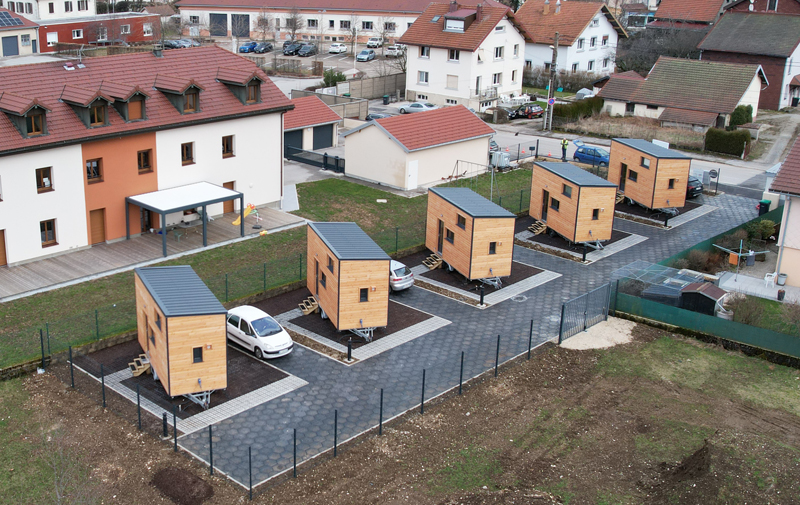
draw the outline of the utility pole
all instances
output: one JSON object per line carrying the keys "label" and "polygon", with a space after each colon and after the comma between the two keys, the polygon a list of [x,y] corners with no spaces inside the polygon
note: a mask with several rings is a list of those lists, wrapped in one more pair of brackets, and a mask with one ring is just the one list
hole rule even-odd
{"label": "utility pole", "polygon": [[552,121],[554,110],[554,105],[549,104],[550,99],[555,97],[555,92],[554,87],[556,74],[559,33],[556,31],[554,38],[554,45],[550,47],[553,49],[550,71],[550,77],[548,89],[548,104],[547,113],[545,116],[543,123],[543,131],[552,130]]}

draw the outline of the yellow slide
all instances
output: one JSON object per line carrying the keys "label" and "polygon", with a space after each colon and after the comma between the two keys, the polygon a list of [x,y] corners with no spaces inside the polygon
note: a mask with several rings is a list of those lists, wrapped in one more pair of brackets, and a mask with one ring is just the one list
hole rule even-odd
{"label": "yellow slide", "polygon": [[[255,208],[253,204],[249,204],[245,209],[244,215],[245,219],[251,212],[255,211]],[[231,224],[235,226],[236,226],[240,225],[241,219],[241,215]]]}

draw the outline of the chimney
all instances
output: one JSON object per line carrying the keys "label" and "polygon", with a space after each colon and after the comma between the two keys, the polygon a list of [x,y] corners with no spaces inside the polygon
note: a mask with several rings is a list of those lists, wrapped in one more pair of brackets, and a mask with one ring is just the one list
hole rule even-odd
{"label": "chimney", "polygon": [[160,41],[153,44],[153,53],[156,57],[161,58],[163,49],[163,45]]}
{"label": "chimney", "polygon": [[555,14],[559,14],[560,12],[561,4],[561,0],[557,0],[556,5]]}
{"label": "chimney", "polygon": [[544,8],[543,13],[545,15],[549,14],[550,3],[549,0],[545,0],[544,4]]}
{"label": "chimney", "polygon": [[456,0],[452,0],[450,3],[449,8],[449,12],[454,12],[458,10],[458,4]]}
{"label": "chimney", "polygon": [[482,3],[478,3],[476,6],[476,20],[477,22],[481,22],[483,16],[482,15]]}

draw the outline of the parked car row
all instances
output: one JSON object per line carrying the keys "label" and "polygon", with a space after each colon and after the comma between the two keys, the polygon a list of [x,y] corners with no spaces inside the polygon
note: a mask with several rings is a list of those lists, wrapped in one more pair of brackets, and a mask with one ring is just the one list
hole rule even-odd
{"label": "parked car row", "polygon": [[238,52],[241,53],[257,53],[261,54],[269,52],[273,50],[273,45],[268,42],[257,42],[251,41],[239,47]]}
{"label": "parked car row", "polygon": [[191,39],[179,39],[175,40],[164,40],[162,43],[164,49],[176,49],[194,47],[198,47],[202,45],[198,42]]}

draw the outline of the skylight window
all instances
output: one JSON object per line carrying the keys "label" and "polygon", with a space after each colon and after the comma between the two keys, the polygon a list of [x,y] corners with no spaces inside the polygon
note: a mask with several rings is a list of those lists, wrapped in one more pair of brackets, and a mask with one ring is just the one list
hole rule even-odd
{"label": "skylight window", "polygon": [[435,23],[439,21],[441,17],[441,15],[437,15],[432,18],[431,22]]}

